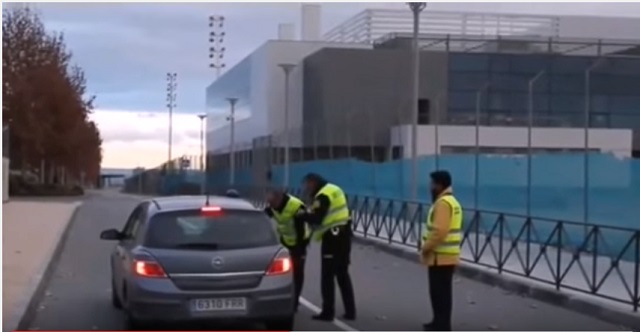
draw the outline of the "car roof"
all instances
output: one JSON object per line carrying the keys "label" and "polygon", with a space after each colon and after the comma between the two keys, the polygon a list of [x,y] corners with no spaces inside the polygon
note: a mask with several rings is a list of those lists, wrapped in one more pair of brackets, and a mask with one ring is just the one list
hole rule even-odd
{"label": "car roof", "polygon": [[[164,211],[162,212],[180,210],[199,209],[206,205],[206,195],[198,195],[196,196],[176,196],[158,197],[149,199],[158,211]],[[217,196],[211,195],[209,198],[209,206],[218,206],[224,209],[228,209],[254,211],[258,210],[253,204],[241,198],[233,198],[222,196]]]}

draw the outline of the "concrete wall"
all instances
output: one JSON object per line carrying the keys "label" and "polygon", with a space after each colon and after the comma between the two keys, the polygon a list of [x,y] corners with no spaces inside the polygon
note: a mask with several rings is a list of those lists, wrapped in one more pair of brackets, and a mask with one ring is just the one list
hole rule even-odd
{"label": "concrete wall", "polygon": [[[373,143],[377,145],[388,145],[390,141],[389,126],[410,123],[410,53],[406,50],[379,49],[375,50],[339,49],[325,48],[308,57],[304,61],[303,121],[305,129],[303,134],[305,145],[365,145]],[[447,53],[437,52],[423,52],[421,57],[419,98],[431,100],[431,111],[435,110],[436,99],[440,100],[441,110],[447,110],[448,62]]]}
{"label": "concrete wall", "polygon": [[[438,151],[442,153],[442,147],[476,147],[476,132],[474,126],[457,126],[443,125],[438,127],[438,143],[436,147],[435,126],[418,126],[418,156],[435,154],[438,145]],[[584,130],[576,128],[532,128],[532,148],[563,149],[584,149]],[[631,157],[632,151],[632,129],[589,129],[589,147],[604,153],[610,153],[622,157]],[[479,146],[484,147],[507,148],[527,148],[528,135],[526,127],[499,127],[495,126],[487,127],[481,126],[479,130]],[[407,125],[391,128],[393,144],[402,146],[405,158],[411,158],[411,127]]]}

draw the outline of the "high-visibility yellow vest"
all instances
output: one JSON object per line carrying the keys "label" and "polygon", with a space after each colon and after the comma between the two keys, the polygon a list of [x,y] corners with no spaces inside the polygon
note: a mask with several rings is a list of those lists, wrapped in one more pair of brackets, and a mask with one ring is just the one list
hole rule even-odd
{"label": "high-visibility yellow vest", "polygon": [[[301,200],[289,194],[289,200],[281,213],[272,208],[273,216],[277,223],[277,230],[287,246],[295,246],[297,239],[294,222],[294,218],[297,212],[304,204]],[[309,239],[311,232],[307,224],[305,222],[305,239]]]}
{"label": "high-visibility yellow vest", "polygon": [[444,195],[437,199],[431,207],[429,211],[426,225],[426,229],[423,234],[423,242],[427,240],[433,228],[433,213],[434,207],[440,200],[444,200],[451,207],[452,211],[451,218],[452,218],[449,231],[443,242],[435,248],[434,252],[438,254],[451,255],[460,255],[462,239],[462,222],[463,218],[462,207],[455,197],[451,195]]}
{"label": "high-visibility yellow vest", "polygon": [[319,190],[315,197],[316,198],[323,194],[329,198],[330,204],[329,209],[319,228],[315,229],[313,237],[315,241],[321,241],[323,236],[326,231],[334,227],[345,225],[347,225],[350,218],[350,214],[346,196],[340,187],[333,184],[328,183]]}

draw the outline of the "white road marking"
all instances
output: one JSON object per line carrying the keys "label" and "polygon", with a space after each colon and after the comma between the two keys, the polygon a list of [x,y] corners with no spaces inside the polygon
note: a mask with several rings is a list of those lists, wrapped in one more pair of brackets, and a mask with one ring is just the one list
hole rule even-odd
{"label": "white road marking", "polygon": [[[315,313],[318,314],[322,311],[321,310],[320,308],[309,301],[302,297],[300,297],[299,301],[302,305],[306,307]],[[359,331],[358,329],[354,328],[340,320],[334,318],[332,322],[334,325],[341,329],[345,331]]]}

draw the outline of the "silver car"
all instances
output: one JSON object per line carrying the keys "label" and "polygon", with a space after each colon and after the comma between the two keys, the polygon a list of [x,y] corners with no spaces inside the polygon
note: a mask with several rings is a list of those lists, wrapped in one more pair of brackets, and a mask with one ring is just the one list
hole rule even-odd
{"label": "silver car", "polygon": [[293,330],[294,311],[294,288],[292,274],[292,265],[288,252],[279,242],[273,221],[248,202],[237,198],[211,196],[208,201],[205,196],[179,196],[149,199],[141,203],[134,209],[122,230],[111,229],[101,232],[101,239],[118,241],[110,259],[113,306],[124,309],[130,329],[142,328],[150,323],[165,323],[228,320],[264,322],[270,330]]}

